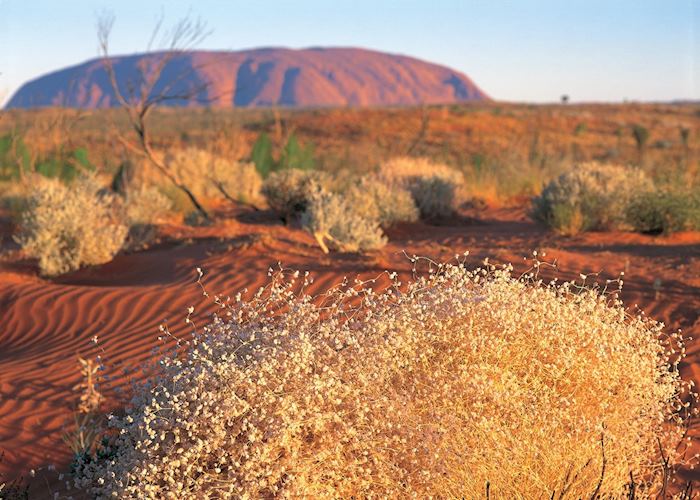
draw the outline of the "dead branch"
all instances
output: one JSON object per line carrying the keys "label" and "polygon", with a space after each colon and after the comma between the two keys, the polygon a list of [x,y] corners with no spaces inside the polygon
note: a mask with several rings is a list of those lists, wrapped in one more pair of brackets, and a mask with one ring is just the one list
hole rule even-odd
{"label": "dead branch", "polygon": [[143,59],[138,66],[138,82],[126,82],[127,96],[120,87],[113,61],[109,56],[109,39],[115,20],[113,15],[103,15],[98,19],[97,30],[99,47],[104,67],[117,101],[126,112],[132,129],[136,134],[138,141],[134,144],[121,137],[119,139],[129,150],[138,151],[172,183],[186,195],[196,209],[207,221],[211,217],[194,194],[173,172],[162,158],[153,151],[147,119],[153,108],[169,101],[188,101],[203,93],[208,87],[208,82],[183,90],[175,90],[177,85],[186,80],[194,70],[186,71],[169,81],[156,93],[155,88],[160,81],[167,65],[175,58],[191,50],[209,34],[204,23],[199,20],[194,21],[186,17],[177,22],[171,30],[162,32],[163,18],[159,20],[154,29],[148,45],[149,51],[158,37],[162,38],[161,45],[167,47],[163,51],[155,53]]}
{"label": "dead branch", "polygon": [[408,148],[407,147],[406,156],[410,156],[413,152],[420,144],[426,137],[429,126],[429,122],[430,118],[429,109],[424,106],[421,110],[421,124],[419,129],[414,139]]}
{"label": "dead branch", "polygon": [[591,496],[591,500],[594,500],[599,497],[599,493],[601,489],[603,482],[606,469],[607,459],[606,461],[604,438],[604,433],[601,433],[600,443],[602,460],[601,471],[599,481],[595,490]]}

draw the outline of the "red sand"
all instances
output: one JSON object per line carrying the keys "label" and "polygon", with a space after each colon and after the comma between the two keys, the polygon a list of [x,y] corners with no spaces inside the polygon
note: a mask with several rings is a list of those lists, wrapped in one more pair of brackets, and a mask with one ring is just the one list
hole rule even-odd
{"label": "red sand", "polygon": [[[38,279],[35,264],[19,260],[9,240],[7,219],[1,220],[5,253],[0,262],[0,449],[6,452],[0,471],[10,478],[36,468],[49,478],[50,487],[42,480],[33,480],[33,493],[42,496],[56,486],[55,474],[44,471],[50,463],[64,471],[71,455],[60,437],[68,425],[79,394],[72,389],[80,380],[77,357],[103,356],[117,384],[127,385],[121,373],[122,365],[137,367],[150,357],[152,349],[160,345],[158,327],[165,320],[175,336],[187,335],[190,327],[183,322],[189,305],[195,306],[194,324],[203,325],[214,309],[195,282],[197,266],[205,270],[204,282],[209,292],[232,295],[244,288],[254,289],[267,281],[267,269],[281,262],[286,268],[310,270],[316,279],[311,291],[322,291],[346,276],[377,276],[384,270],[395,270],[407,275],[412,268],[402,251],[446,261],[468,249],[474,266],[487,256],[493,262],[512,262],[520,269],[533,250],[546,251],[545,261],[558,263],[560,278],[577,278],[579,273],[602,272],[602,278],[613,278],[626,269],[623,298],[628,306],[636,304],[649,315],[696,338],[700,333],[700,232],[663,237],[616,233],[589,234],[573,238],[555,236],[527,219],[522,209],[492,209],[479,213],[463,214],[438,225],[412,224],[389,230],[390,244],[377,254],[362,256],[346,254],[324,255],[305,231],[283,227],[267,214],[240,214],[208,228],[163,227],[165,242],[148,250],[119,256],[107,265],[81,270],[52,281]],[[681,372],[700,384],[700,341],[692,340]],[[692,433],[700,437],[699,426],[693,426]],[[117,405],[111,391],[110,405]],[[90,340],[98,335],[98,346]]]}

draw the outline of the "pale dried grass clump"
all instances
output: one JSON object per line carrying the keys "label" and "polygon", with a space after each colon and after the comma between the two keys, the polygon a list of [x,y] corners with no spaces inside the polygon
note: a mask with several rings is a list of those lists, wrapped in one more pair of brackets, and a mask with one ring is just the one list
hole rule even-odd
{"label": "pale dried grass clump", "polygon": [[85,266],[102,264],[111,261],[124,243],[128,230],[120,215],[119,203],[115,195],[107,192],[94,176],[88,175],[75,180],[69,187],[57,180],[36,176],[33,180],[17,239],[28,256],[38,259],[41,273],[47,276],[56,276]]}
{"label": "pale dried grass clump", "polygon": [[123,202],[123,218],[128,226],[129,230],[126,247],[131,250],[144,248],[157,237],[157,225],[166,221],[172,214],[174,205],[172,200],[155,187],[142,186],[136,189],[127,189]]}
{"label": "pale dried grass clump", "polygon": [[391,185],[399,185],[410,192],[422,218],[446,217],[453,213],[458,202],[465,197],[465,181],[462,173],[454,169],[426,158],[397,157],[387,162],[381,166],[379,176]]}
{"label": "pale dried grass clump", "polygon": [[383,247],[387,241],[380,227],[377,219],[364,217],[360,212],[356,211],[357,205],[350,203],[341,195],[329,192],[319,186],[314,186],[311,193],[306,209],[301,218],[302,226],[313,235],[325,253],[329,253],[329,246],[334,249],[347,252],[363,252]]}
{"label": "pale dried grass clump", "polygon": [[457,186],[462,186],[465,182],[463,174],[459,171],[444,164],[436,162],[428,158],[420,157],[395,157],[382,164],[380,167],[379,175],[391,183],[406,184],[413,178],[423,177],[427,178],[432,177],[439,177]]}
{"label": "pale dried grass clump", "polygon": [[399,222],[413,222],[418,220],[419,212],[410,192],[401,186],[388,184],[377,176],[367,176],[351,186],[345,194],[346,202],[353,207],[353,211],[368,220],[375,220],[383,227],[388,227]]}
{"label": "pale dried grass clump", "polygon": [[538,197],[533,199],[532,215],[537,220],[564,234],[570,235],[592,230],[628,229],[627,218],[627,208],[633,199],[643,193],[651,192],[654,186],[651,180],[638,168],[592,162],[579,164],[572,170],[561,175],[549,183]]}
{"label": "pale dried grass clump", "polygon": [[529,277],[513,279],[508,268],[471,271],[449,264],[405,287],[394,280],[385,293],[374,293],[368,284],[340,287],[314,299],[300,293],[309,282],[280,273],[249,302],[217,300],[228,317],[218,318],[185,346],[160,360],[160,375],[137,389],[126,416],[110,418],[115,434],[102,459],[79,464],[76,484],[97,497],[166,498],[242,497],[247,498],[482,497],[488,483],[493,498],[583,498],[624,496],[632,477],[638,497],[656,494],[661,466],[659,446],[669,458],[683,431],[678,414],[683,406],[679,394],[688,387],[679,377],[677,365],[683,350],[678,335],[665,335],[660,324],[646,318],[627,314],[618,300],[572,284],[544,284]]}
{"label": "pale dried grass clump", "polygon": [[124,216],[126,221],[129,226],[140,225],[146,225],[162,223],[169,217],[173,208],[173,204],[171,200],[155,187],[142,186],[137,189],[128,189],[124,201]]}
{"label": "pale dried grass clump", "polygon": [[260,190],[262,186],[262,179],[252,163],[239,162],[216,156],[205,150],[194,148],[188,148],[172,152],[167,159],[167,164],[177,178],[185,185],[198,197],[205,199],[213,200],[229,198],[246,203],[254,203],[260,199]]}

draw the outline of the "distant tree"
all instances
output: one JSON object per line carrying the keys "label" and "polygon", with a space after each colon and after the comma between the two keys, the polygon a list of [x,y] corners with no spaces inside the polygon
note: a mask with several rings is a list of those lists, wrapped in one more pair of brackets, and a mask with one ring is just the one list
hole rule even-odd
{"label": "distant tree", "polygon": [[199,20],[194,21],[187,17],[180,20],[168,31],[161,34],[163,19],[158,20],[146,50],[150,51],[156,38],[162,35],[162,50],[144,58],[137,68],[138,74],[136,80],[127,82],[125,91],[120,85],[113,62],[109,55],[109,39],[114,23],[114,15],[105,14],[98,18],[97,34],[104,67],[108,75],[111,86],[118,102],[127,114],[132,129],[137,137],[137,144],[120,137],[119,141],[126,147],[142,155],[179,189],[185,194],[199,213],[207,220],[211,217],[193,193],[174,172],[162,155],[154,151],[151,139],[148,118],[152,110],[163,103],[175,101],[190,101],[202,95],[208,87],[208,82],[193,84],[188,84],[187,78],[191,73],[191,69],[166,80],[163,75],[167,65],[175,58],[190,51],[209,34],[204,23]]}
{"label": "distant tree", "polygon": [[586,132],[587,128],[587,124],[582,122],[583,123],[578,123],[574,129],[574,132],[573,132],[575,136],[578,136]]}
{"label": "distant tree", "polygon": [[689,143],[690,129],[686,127],[681,127],[679,131],[680,133],[681,141],[685,149],[687,150],[689,146]]}
{"label": "distant tree", "polygon": [[648,129],[643,126],[635,123],[632,127],[632,133],[636,143],[640,156],[643,154],[644,148],[647,142],[649,137],[649,133]]}
{"label": "distant tree", "polygon": [[565,94],[564,93],[561,97],[561,103],[563,104],[567,104],[569,101],[569,95]]}

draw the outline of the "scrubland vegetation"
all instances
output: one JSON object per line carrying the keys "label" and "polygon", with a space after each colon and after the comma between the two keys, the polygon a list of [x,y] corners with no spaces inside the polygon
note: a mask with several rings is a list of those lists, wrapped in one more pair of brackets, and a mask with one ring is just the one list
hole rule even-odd
{"label": "scrubland vegetation", "polygon": [[299,497],[378,497],[479,495],[487,489],[502,498],[623,497],[634,487],[639,496],[658,494],[668,471],[662,456],[675,463],[689,405],[680,398],[691,388],[678,375],[677,366],[684,350],[680,335],[663,333],[662,325],[641,316],[630,316],[614,297],[573,283],[544,284],[533,274],[514,279],[508,267],[467,270],[458,265],[442,265],[405,287],[395,280],[385,293],[377,293],[365,282],[335,289],[317,299],[297,292],[311,278],[281,271],[250,300],[229,305],[198,337],[161,358],[157,377],[137,389],[124,417],[111,417],[109,437],[97,452],[78,461],[76,484],[100,497],[161,498],[175,496]]}
{"label": "scrubland vegetation", "polygon": [[[413,155],[399,154],[404,127],[389,128],[386,136],[397,135],[384,151],[368,151],[366,143],[353,144],[342,159],[337,157],[340,137],[321,135],[319,127],[337,112],[273,113],[273,122],[266,122],[265,113],[190,112],[190,120],[212,125],[212,144],[188,136],[208,129],[195,129],[175,140],[172,135],[159,138],[169,144],[164,154],[174,177],[207,205],[230,202],[275,212],[286,224],[300,224],[316,237],[323,250],[368,251],[386,242],[383,230],[398,222],[414,221],[419,217],[429,222],[452,215],[460,205],[531,203],[531,216],[564,236],[587,231],[623,230],[659,234],[700,228],[697,140],[689,124],[700,120],[683,108],[673,109],[680,132],[664,129],[664,134],[679,134],[657,144],[676,144],[673,153],[649,147],[650,128],[634,122],[621,129],[622,110],[577,110],[565,107],[533,111],[520,107],[492,108],[467,107],[424,110],[421,120],[433,122],[434,138],[424,132],[407,145]],[[35,216],[18,213],[38,210],[37,202],[28,205],[37,176],[54,178],[68,184],[97,170],[106,188],[110,183],[122,195],[118,201],[124,207],[118,223],[132,228],[126,245],[117,244],[107,232],[88,232],[102,254],[112,256],[122,248],[141,248],[156,237],[155,227],[143,217],[160,220],[169,210],[197,224],[202,221],[189,199],[143,159],[126,154],[120,165],[96,152],[104,140],[89,143],[97,148],[93,155],[82,144],[95,139],[88,130],[75,131],[82,122],[96,119],[75,111],[34,112],[54,126],[26,121],[23,114],[16,116],[15,125],[0,142],[6,201],[24,222],[23,234],[37,234]],[[72,264],[47,262],[60,259],[34,236],[20,239],[30,256],[40,257],[43,274],[53,275],[109,259],[81,255],[67,235],[60,241]],[[506,157],[499,144],[486,144],[485,140],[502,140],[506,133],[494,137],[474,135],[483,122],[511,127],[516,135],[522,122],[541,124],[528,147],[512,143]],[[545,118],[555,121],[591,116],[590,125],[573,127],[568,141],[543,137],[554,134]],[[453,143],[446,134],[446,124],[461,125],[473,141]],[[354,123],[354,114],[364,114],[369,128],[376,127],[376,111],[349,113],[345,127],[365,132]],[[649,121],[668,110],[640,106],[629,111]],[[153,213],[147,217],[136,194],[148,197]],[[476,144],[486,150],[465,157],[461,147],[472,150]],[[433,151],[432,143],[446,138],[442,152]],[[408,123],[412,117],[409,111],[384,111],[387,116],[404,113]],[[596,138],[591,147],[579,144],[595,132]],[[103,192],[98,197],[102,206],[110,196]],[[299,144],[304,135],[317,141]],[[134,186],[130,195],[125,192],[129,182]],[[160,121],[171,113],[163,110]],[[49,133],[38,137],[36,129]],[[183,143],[184,147],[170,146],[174,142]],[[177,130],[177,122],[167,123]]]}
{"label": "scrubland vegetation", "polygon": [[[683,463],[684,434],[694,399],[693,383],[680,379],[678,367],[685,353],[682,336],[643,316],[624,309],[615,289],[542,281],[539,262],[531,272],[516,278],[509,266],[470,270],[461,265],[436,265],[413,259],[432,268],[407,285],[391,274],[385,293],[373,289],[374,281],[345,285],[315,297],[305,293],[310,277],[296,273],[271,273],[271,283],[251,298],[223,303],[218,297],[219,317],[153,364],[157,375],[133,387],[133,400],[74,457],[74,485],[97,497],[145,498],[260,497],[358,497],[631,498],[664,495],[673,469]],[[588,231],[642,232],[662,238],[676,231],[700,231],[700,109],[692,106],[535,107],[490,105],[438,107],[415,110],[222,111],[163,111],[154,112],[153,146],[172,178],[119,144],[102,125],[109,114],[124,132],[125,126],[111,110],[87,113],[62,110],[5,113],[0,125],[0,169],[3,203],[13,214],[19,252],[37,262],[40,274],[48,278],[112,260],[120,252],[138,252],[157,242],[164,225],[216,225],[216,218],[261,212],[266,224],[283,224],[326,252],[375,254],[402,227],[471,223],[484,206],[519,206],[534,220],[566,238]],[[203,204],[200,211],[179,187],[184,186]]]}
{"label": "scrubland vegetation", "polygon": [[94,177],[86,176],[79,179],[69,187],[57,180],[36,177],[28,197],[21,224],[21,233],[17,240],[28,255],[38,259],[41,272],[49,277],[65,273],[85,265],[95,265],[109,262],[122,246],[127,236],[128,228],[118,219],[115,194],[101,193],[101,187]]}

